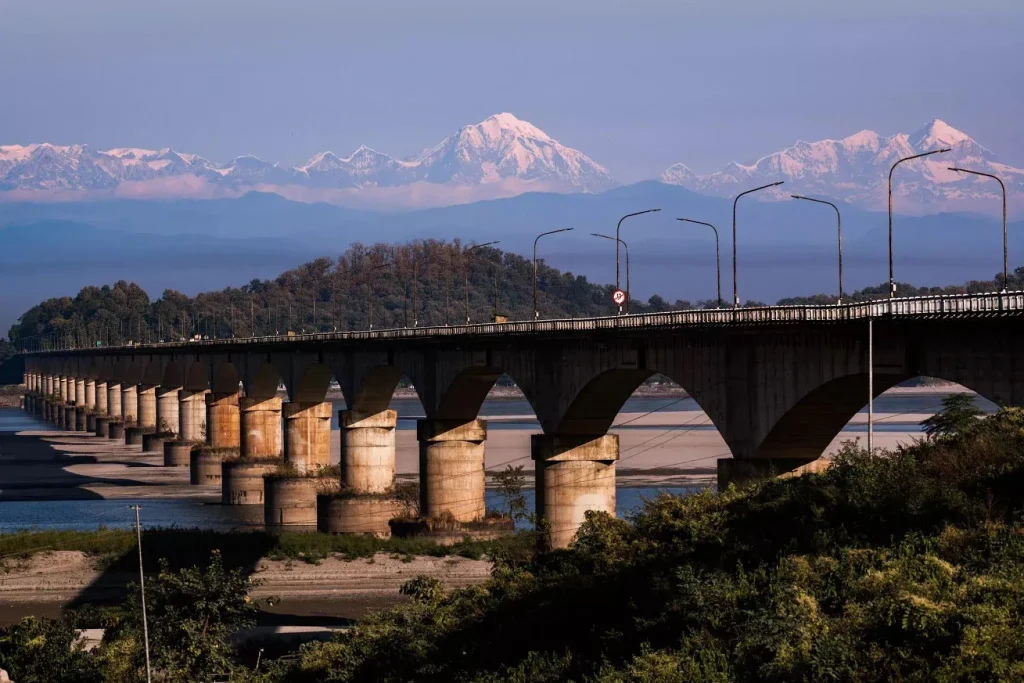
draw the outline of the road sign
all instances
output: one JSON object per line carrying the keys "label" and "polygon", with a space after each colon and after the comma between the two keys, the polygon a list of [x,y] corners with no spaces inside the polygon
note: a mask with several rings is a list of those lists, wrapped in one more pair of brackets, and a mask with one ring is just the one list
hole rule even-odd
{"label": "road sign", "polygon": [[626,293],[619,289],[615,289],[612,293],[611,299],[616,305],[621,306],[626,302]]}

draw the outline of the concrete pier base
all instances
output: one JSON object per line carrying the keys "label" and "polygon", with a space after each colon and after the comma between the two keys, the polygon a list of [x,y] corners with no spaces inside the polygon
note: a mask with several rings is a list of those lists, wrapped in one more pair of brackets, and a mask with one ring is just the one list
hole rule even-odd
{"label": "concrete pier base", "polygon": [[222,487],[222,467],[224,459],[228,457],[226,453],[207,450],[202,447],[193,447],[190,452],[189,460],[190,474],[190,484],[198,486]]}
{"label": "concrete pier base", "polygon": [[87,428],[87,415],[86,408],[80,405],[75,407],[75,416],[74,427],[75,431],[84,432]]}
{"label": "concrete pier base", "polygon": [[339,424],[341,439],[340,464],[342,485],[345,489],[362,494],[380,494],[391,490],[394,484],[395,466],[395,430],[397,422],[397,412],[392,409],[370,414],[351,410],[339,411]]}
{"label": "concrete pier base", "polygon": [[118,441],[123,440],[125,435],[124,432],[125,428],[123,422],[112,420],[108,425],[108,437],[109,439]]}
{"label": "concrete pier base", "polygon": [[267,398],[244,397],[239,400],[240,424],[240,453],[242,458],[280,458],[282,454],[282,401],[278,396]]}
{"label": "concrete pier base", "polygon": [[86,414],[86,425],[85,430],[86,432],[94,434],[96,430],[96,423],[97,415],[91,412]]}
{"label": "concrete pier base", "polygon": [[816,460],[801,458],[743,459],[724,458],[717,461],[717,468],[718,490],[723,491],[733,484],[741,488],[756,482],[791,472],[811,463]]}
{"label": "concrete pier base", "polygon": [[178,391],[179,413],[179,423],[178,436],[183,441],[201,442],[206,440],[206,414],[207,410],[206,397],[208,390],[195,391],[186,389]]}
{"label": "concrete pier base", "polygon": [[206,407],[207,443],[213,447],[232,448],[240,448],[239,397],[235,392],[219,394],[209,393],[205,395]]}
{"label": "concrete pier base", "polygon": [[163,452],[164,444],[173,438],[160,433],[147,432],[142,434],[142,448],[143,452]]}
{"label": "concrete pier base", "polygon": [[269,475],[264,478],[264,523],[267,528],[316,531],[317,527],[317,499],[319,480],[315,477],[290,477]]}
{"label": "concrete pier base", "polygon": [[155,389],[156,419],[157,431],[177,435],[179,431],[180,418],[179,397],[180,387],[170,387],[160,386]]}
{"label": "concrete pier base", "polygon": [[143,428],[136,426],[132,426],[124,428],[124,441],[126,445],[134,446],[136,445],[141,447],[143,444],[143,437],[144,433]]}
{"label": "concrete pier base", "polygon": [[417,435],[419,446],[421,515],[428,519],[451,518],[459,522],[470,522],[482,519],[485,513],[485,477],[484,464],[486,433],[486,421],[477,419],[472,421],[420,420],[417,424]]}
{"label": "concrete pier base", "polygon": [[536,512],[548,525],[550,547],[563,548],[569,545],[588,510],[602,511],[614,516],[616,507],[615,488],[615,462],[619,457],[619,443],[617,435],[608,434],[595,436],[535,434],[531,436],[531,456],[535,462],[536,494]]}
{"label": "concrete pier base", "polygon": [[389,520],[408,514],[406,507],[397,499],[387,496],[364,495],[360,496],[334,495],[320,495],[317,500],[317,528],[319,532],[335,534],[367,534],[386,539],[391,536]]}
{"label": "concrete pier base", "polygon": [[163,444],[163,450],[164,458],[163,465],[166,467],[188,467],[191,463],[191,455],[193,444],[186,442],[168,441]]}
{"label": "concrete pier base", "polygon": [[76,431],[77,415],[75,406],[64,406],[64,419],[63,428],[67,431]]}
{"label": "concrete pier base", "polygon": [[108,438],[109,432],[110,418],[105,416],[97,416],[95,419],[95,427],[94,432],[97,437]]}
{"label": "concrete pier base", "polygon": [[330,441],[331,435],[331,418],[332,406],[330,402],[314,403],[291,402],[284,405],[284,434],[285,446],[284,453],[285,461],[293,466],[301,473],[310,472],[330,465],[331,455]]}
{"label": "concrete pier base", "polygon": [[264,476],[275,471],[280,463],[273,460],[251,461],[233,459],[222,462],[222,505],[264,505]]}

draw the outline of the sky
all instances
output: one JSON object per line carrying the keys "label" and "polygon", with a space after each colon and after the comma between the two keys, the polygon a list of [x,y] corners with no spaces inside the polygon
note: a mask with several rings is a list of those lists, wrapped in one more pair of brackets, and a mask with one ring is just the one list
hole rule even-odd
{"label": "sky", "polygon": [[96,147],[171,147],[222,162],[244,153],[294,165],[327,148],[344,155],[362,143],[398,157],[415,154],[467,124],[509,110],[604,165],[623,183],[650,178],[679,161],[704,174],[732,161],[749,162],[797,141],[846,136],[867,127],[883,134],[913,131],[937,117],[966,132],[1007,162],[1024,167],[1019,112],[1024,102],[1024,4],[1021,0],[776,0],[664,1],[638,0],[521,0],[514,2],[423,0],[0,0],[0,144],[83,143]]}

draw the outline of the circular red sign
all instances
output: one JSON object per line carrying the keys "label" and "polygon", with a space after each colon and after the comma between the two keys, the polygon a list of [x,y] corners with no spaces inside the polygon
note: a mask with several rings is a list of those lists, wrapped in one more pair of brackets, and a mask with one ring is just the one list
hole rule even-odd
{"label": "circular red sign", "polygon": [[613,291],[611,296],[613,303],[620,306],[625,303],[626,299],[626,293],[619,289]]}

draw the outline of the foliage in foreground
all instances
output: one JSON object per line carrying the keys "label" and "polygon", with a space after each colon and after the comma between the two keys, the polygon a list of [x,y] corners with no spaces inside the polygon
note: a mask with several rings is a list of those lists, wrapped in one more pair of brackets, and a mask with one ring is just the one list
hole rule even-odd
{"label": "foliage in foreground", "polygon": [[650,502],[628,522],[591,513],[571,549],[529,558],[501,557],[487,585],[447,593],[428,583],[411,586],[412,604],[368,618],[330,643],[304,646],[298,662],[279,663],[267,681],[592,681],[602,683],[672,681],[983,681],[1024,679],[1024,461],[1024,412],[1010,408],[986,419],[961,423],[913,446],[874,456],[849,446],[825,473],[763,483],[753,489],[681,498],[665,495]]}

